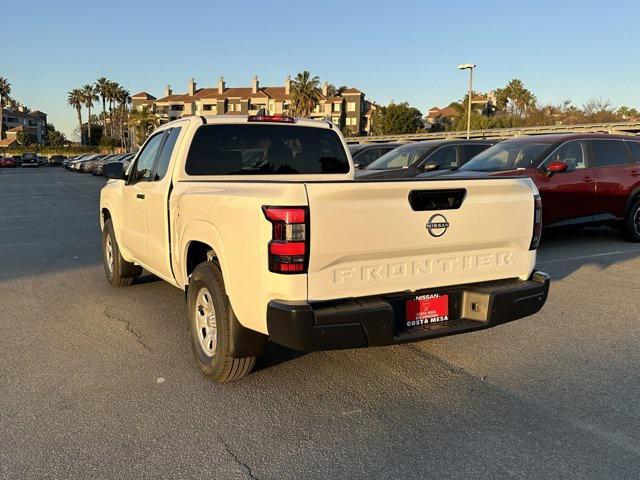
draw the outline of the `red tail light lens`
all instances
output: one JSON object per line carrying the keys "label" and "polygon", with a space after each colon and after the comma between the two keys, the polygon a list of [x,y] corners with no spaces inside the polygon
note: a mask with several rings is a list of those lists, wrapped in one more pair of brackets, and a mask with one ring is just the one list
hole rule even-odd
{"label": "red tail light lens", "polygon": [[268,245],[268,255],[269,271],[276,273],[289,274],[306,273],[308,265],[309,244],[308,240],[309,220],[308,207],[298,207],[262,206],[266,218],[272,225],[272,238]]}
{"label": "red tail light lens", "polygon": [[248,122],[265,122],[286,123],[295,123],[295,119],[293,117],[281,115],[248,115]]}
{"label": "red tail light lens", "polygon": [[538,248],[541,239],[542,231],[542,203],[540,195],[534,195],[534,217],[533,230],[532,237],[530,245],[530,250],[534,250]]}

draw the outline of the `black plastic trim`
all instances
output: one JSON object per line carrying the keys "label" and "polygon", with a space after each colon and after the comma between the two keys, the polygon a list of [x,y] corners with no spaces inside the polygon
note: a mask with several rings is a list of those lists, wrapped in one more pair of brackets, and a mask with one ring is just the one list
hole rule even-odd
{"label": "black plastic trim", "polygon": [[[274,300],[269,302],[267,310],[267,324],[269,335],[272,341],[297,350],[308,351],[367,347],[405,343],[492,327],[537,313],[546,302],[551,278],[544,272],[534,271],[529,280],[509,279],[477,284],[462,285],[411,293],[401,292],[384,296],[346,299],[333,301],[309,303]],[[439,291],[450,293],[452,319],[446,322],[409,330],[398,328],[404,302],[408,297]]]}

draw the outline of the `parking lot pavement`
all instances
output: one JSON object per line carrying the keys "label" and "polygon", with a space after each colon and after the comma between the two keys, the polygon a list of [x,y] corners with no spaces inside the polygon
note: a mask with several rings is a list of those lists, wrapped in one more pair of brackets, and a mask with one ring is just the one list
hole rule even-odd
{"label": "parking lot pavement", "polygon": [[231,478],[636,478],[640,469],[640,327],[637,316],[640,309],[640,245],[623,242],[616,232],[602,228],[545,236],[538,262],[554,279],[549,301],[539,315],[490,330],[397,347],[301,354],[272,345],[255,372],[240,382],[219,386],[204,379],[193,365],[186,330],[183,293],[149,275],[125,290],[111,287],[104,281],[97,214],[99,189],[105,180],[56,168],[0,170],[0,466],[0,477],[124,478],[186,477]]}

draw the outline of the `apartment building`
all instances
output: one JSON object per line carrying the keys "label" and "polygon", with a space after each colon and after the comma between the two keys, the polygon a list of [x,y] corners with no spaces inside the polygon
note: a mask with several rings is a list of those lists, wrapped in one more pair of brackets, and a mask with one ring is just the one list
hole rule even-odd
{"label": "apartment building", "polygon": [[[141,108],[146,105],[159,117],[161,124],[188,115],[201,115],[205,114],[224,115],[240,115],[255,114],[262,109],[269,115],[287,114],[290,106],[292,81],[290,77],[286,78],[283,86],[261,86],[258,77],[254,76],[249,87],[228,87],[223,77],[219,78],[216,87],[198,88],[193,77],[188,83],[186,93],[174,93],[170,85],[166,87],[162,97],[158,98],[144,91],[131,96],[133,108]],[[325,81],[321,90],[320,101],[311,114],[311,118],[330,120],[341,128],[355,134],[368,134],[370,130],[370,118],[376,106],[364,98],[366,94],[355,88],[348,88],[336,96],[329,95],[329,86]]]}
{"label": "apartment building", "polygon": [[16,110],[4,108],[2,121],[5,138],[0,141],[0,148],[5,148],[15,144],[18,133],[24,131],[30,134],[35,142],[39,144],[43,144],[46,138],[47,122],[47,115],[37,110],[29,112],[24,109],[24,107],[19,107]]}

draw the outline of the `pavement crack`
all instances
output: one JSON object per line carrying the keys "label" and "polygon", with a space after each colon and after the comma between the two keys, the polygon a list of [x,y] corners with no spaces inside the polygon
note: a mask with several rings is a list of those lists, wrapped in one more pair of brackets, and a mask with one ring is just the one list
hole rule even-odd
{"label": "pavement crack", "polygon": [[223,446],[228,454],[232,457],[233,461],[239,465],[248,474],[251,479],[258,479],[258,477],[254,475],[250,466],[242,461],[230,448],[224,439],[220,438],[220,441]]}
{"label": "pavement crack", "polygon": [[116,316],[108,312],[108,307],[105,307],[104,313],[106,317],[112,320],[115,320],[120,323],[123,324],[128,332],[133,335],[137,343],[141,345],[145,350],[150,351],[150,349],[142,339],[142,338],[136,331],[131,328],[131,322],[122,318]]}

